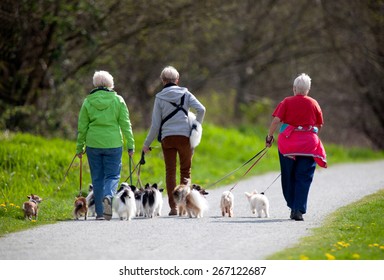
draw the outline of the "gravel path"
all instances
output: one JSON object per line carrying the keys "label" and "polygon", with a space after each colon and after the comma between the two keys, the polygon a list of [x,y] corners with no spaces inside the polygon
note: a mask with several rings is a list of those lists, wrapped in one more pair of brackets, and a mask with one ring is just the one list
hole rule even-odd
{"label": "gravel path", "polygon": [[233,191],[235,198],[235,218],[221,217],[219,206],[221,192],[230,189],[232,185],[209,191],[208,198],[210,209],[202,219],[191,219],[184,217],[167,217],[169,210],[164,196],[163,216],[152,219],[137,218],[131,221],[120,221],[116,216],[110,221],[97,221],[92,218],[86,221],[69,221],[39,227],[29,230],[10,234],[0,238],[0,259],[5,260],[60,260],[95,260],[100,259],[159,260],[177,259],[182,260],[240,260],[263,259],[272,254],[295,244],[302,237],[311,234],[311,229],[319,226],[327,215],[341,207],[384,188],[384,160],[366,163],[336,165],[325,169],[317,168],[309,196],[308,209],[304,222],[296,222],[289,219],[289,210],[284,203],[279,179],[265,192],[270,201],[270,218],[257,218],[251,213],[244,192],[256,189],[260,192],[265,190],[279,174],[274,172],[259,176],[240,182]]}

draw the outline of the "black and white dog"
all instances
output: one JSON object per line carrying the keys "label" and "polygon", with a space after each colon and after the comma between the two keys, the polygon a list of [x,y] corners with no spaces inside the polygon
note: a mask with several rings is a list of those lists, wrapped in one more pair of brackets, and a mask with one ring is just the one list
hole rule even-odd
{"label": "black and white dog", "polygon": [[119,190],[118,190],[114,200],[113,199],[113,204],[116,212],[117,212],[120,218],[120,220],[130,220],[134,217],[136,216],[136,207],[135,196],[133,190],[133,189],[137,189],[133,186],[129,186],[126,182],[123,182],[120,186]]}
{"label": "black and white dog", "polygon": [[96,215],[95,212],[95,203],[93,189],[93,185],[91,184],[89,184],[89,192],[86,198],[86,200],[88,208],[88,216],[94,217]]}
{"label": "black and white dog", "polygon": [[144,216],[148,218],[152,218],[155,216],[161,216],[161,212],[163,204],[163,200],[161,192],[163,192],[163,189],[158,189],[158,187],[156,183],[152,185],[151,185],[147,183],[145,187],[144,192],[142,196],[142,204],[144,215]]}

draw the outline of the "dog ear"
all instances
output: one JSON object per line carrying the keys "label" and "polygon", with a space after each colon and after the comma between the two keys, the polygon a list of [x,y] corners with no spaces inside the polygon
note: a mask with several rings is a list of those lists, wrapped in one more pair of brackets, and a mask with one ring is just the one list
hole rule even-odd
{"label": "dog ear", "polygon": [[131,185],[130,187],[133,192],[134,192],[138,189],[133,185]]}
{"label": "dog ear", "polygon": [[160,188],[159,191],[162,192],[165,190],[162,188]]}
{"label": "dog ear", "polygon": [[156,183],[155,182],[152,186],[153,188],[158,189],[158,187]]}

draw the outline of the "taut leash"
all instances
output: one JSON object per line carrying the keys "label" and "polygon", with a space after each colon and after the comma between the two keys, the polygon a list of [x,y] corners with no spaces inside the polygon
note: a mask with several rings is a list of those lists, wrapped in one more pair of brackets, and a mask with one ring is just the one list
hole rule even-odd
{"label": "taut leash", "polygon": [[265,148],[260,152],[256,155],[262,154],[261,155],[251,166],[241,177],[238,181],[230,190],[230,192],[236,187],[240,180],[242,178],[247,174],[248,174],[251,169],[256,165],[267,152],[267,147]]}
{"label": "taut leash", "polygon": [[61,183],[57,188],[54,194],[55,194],[61,189],[65,182],[67,176],[71,167],[72,167],[74,161],[77,155],[78,154],[75,154],[65,174]]}
{"label": "taut leash", "polygon": [[281,172],[272,182],[262,193],[261,191],[261,194],[265,194],[265,193],[276,181],[281,175]]}
{"label": "taut leash", "polygon": [[265,147],[251,158],[245,162],[240,166],[226,175],[215,182],[207,186],[207,189],[213,186],[222,181],[231,175],[236,172],[240,169],[248,164],[252,161],[267,149],[267,147]]}

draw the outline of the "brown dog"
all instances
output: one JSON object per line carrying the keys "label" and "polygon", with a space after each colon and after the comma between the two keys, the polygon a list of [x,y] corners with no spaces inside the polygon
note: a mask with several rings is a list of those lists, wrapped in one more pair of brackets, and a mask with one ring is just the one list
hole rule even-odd
{"label": "brown dog", "polygon": [[75,199],[74,206],[74,219],[78,221],[81,216],[84,216],[84,220],[88,219],[87,218],[88,210],[87,199],[81,196]]}
{"label": "brown dog", "polygon": [[31,194],[31,196],[27,196],[27,198],[30,200],[25,202],[24,203],[22,208],[24,212],[24,218],[27,219],[32,220],[33,216],[37,222],[38,216],[38,204],[43,200],[37,195]]}
{"label": "brown dog", "polygon": [[208,210],[208,204],[204,196],[208,194],[201,186],[193,184],[191,187],[190,180],[188,180],[187,184],[183,184],[179,185],[175,188],[173,192],[173,196],[177,206],[179,216],[183,216],[187,213],[190,218],[196,217],[194,218],[202,218],[205,211]]}

